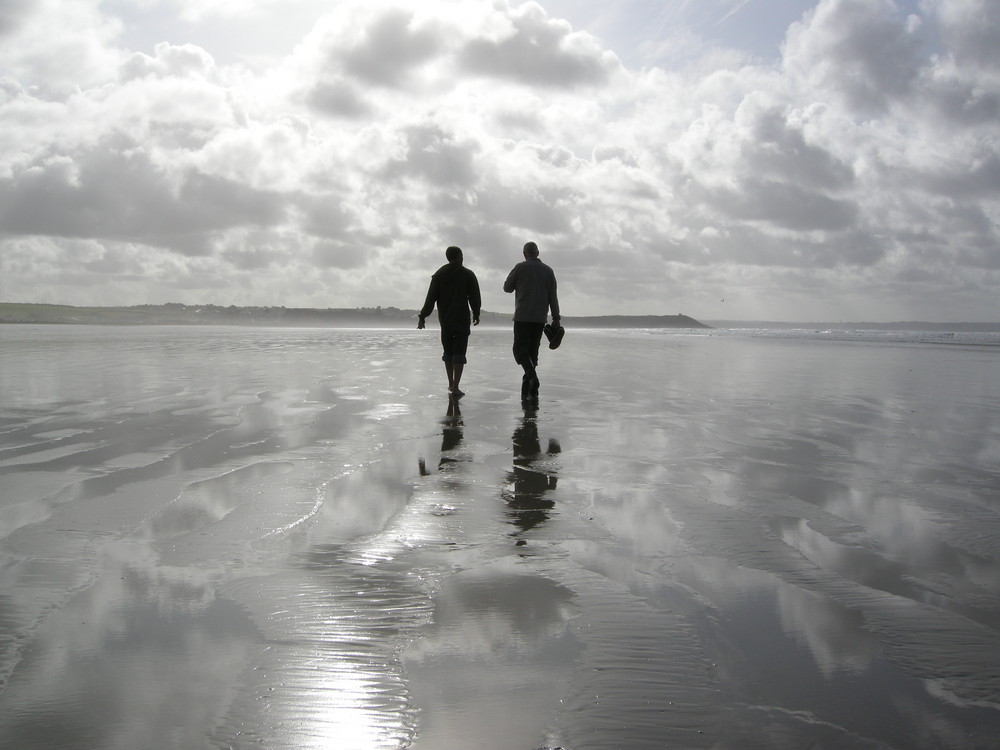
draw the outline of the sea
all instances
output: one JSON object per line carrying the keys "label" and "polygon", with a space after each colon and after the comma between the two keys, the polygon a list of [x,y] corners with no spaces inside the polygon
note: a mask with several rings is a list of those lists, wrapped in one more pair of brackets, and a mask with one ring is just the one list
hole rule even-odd
{"label": "sea", "polygon": [[[868,328],[795,327],[788,325],[777,326],[713,328],[707,329],[682,329],[681,334],[728,338],[773,339],[806,342],[849,342],[882,345],[927,345],[1000,346],[1000,330],[947,330],[938,325],[933,329],[909,328],[902,329]],[[995,328],[1000,329],[1000,323]]]}

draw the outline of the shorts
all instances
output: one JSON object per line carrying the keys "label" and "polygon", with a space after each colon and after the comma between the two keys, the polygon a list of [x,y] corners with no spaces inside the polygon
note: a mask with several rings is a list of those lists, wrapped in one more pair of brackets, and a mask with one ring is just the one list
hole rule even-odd
{"label": "shorts", "polygon": [[470,332],[467,326],[463,327],[453,327],[442,325],[441,330],[441,339],[443,350],[442,361],[452,364],[467,364],[466,356]]}

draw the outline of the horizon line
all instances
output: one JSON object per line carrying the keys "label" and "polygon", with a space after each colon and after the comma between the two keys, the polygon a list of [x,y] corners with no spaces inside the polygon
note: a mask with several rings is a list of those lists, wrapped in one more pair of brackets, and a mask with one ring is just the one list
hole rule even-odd
{"label": "horizon line", "polygon": [[[685,317],[706,324],[722,324],[726,323],[744,325],[756,324],[779,325],[823,326],[833,325],[848,326],[905,324],[956,325],[1000,326],[1000,320],[940,320],[904,318],[877,320],[816,319],[799,320],[768,318],[702,318],[683,313],[603,313],[586,315],[562,315],[562,320],[605,318],[640,318]],[[367,307],[306,307],[282,305],[223,305],[215,303],[184,303],[180,302],[124,304],[118,305],[84,305],[50,302],[0,301],[0,305],[26,305],[42,307],[59,307],[77,309],[110,310],[146,307],[182,307],[186,308],[209,307],[221,309],[285,309],[324,312],[357,312],[387,310],[396,310],[402,313],[418,313],[417,309],[379,305]],[[481,314],[505,316],[513,313],[482,309]]]}

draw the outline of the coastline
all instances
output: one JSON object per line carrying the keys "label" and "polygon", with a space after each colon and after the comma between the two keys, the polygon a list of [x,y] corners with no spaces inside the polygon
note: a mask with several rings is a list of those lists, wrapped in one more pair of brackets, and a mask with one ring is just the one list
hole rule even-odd
{"label": "coastline", "polygon": [[[0,324],[71,325],[224,325],[282,327],[373,328],[410,328],[418,310],[390,307],[356,308],[292,308],[281,306],[247,307],[169,303],[158,305],[87,307],[41,303],[22,303],[0,302]],[[633,315],[563,316],[563,322],[568,328],[625,329],[702,329],[816,331],[1000,332],[1000,321],[960,321],[948,322],[911,320],[903,321],[749,321],[718,319],[700,320],[684,314],[671,315]],[[508,327],[511,314],[483,310],[481,318],[482,327]],[[428,321],[430,327],[436,327],[436,317]]]}
{"label": "coastline", "polygon": [[[189,305],[178,303],[151,305],[87,307],[41,303],[22,303],[0,302],[0,324],[71,325],[223,325],[281,327],[371,328],[410,328],[417,315],[417,310],[391,307],[354,308],[304,308],[248,306]],[[562,319],[567,328],[624,329],[694,329],[840,331],[1000,332],[1000,321],[959,321],[949,322],[927,321],[749,321],[718,319],[700,320],[684,314],[671,315],[632,315],[566,316]],[[481,318],[482,327],[509,327],[510,314],[483,310]],[[428,321],[430,327],[436,327],[436,317]]]}
{"label": "coastline", "polygon": [[[0,302],[0,324],[133,325],[235,325],[301,327],[386,328],[410,328],[418,315],[418,310],[389,307],[357,308],[295,308],[282,306],[260,307],[247,307],[169,303],[161,305],[147,305],[104,307],[79,307],[64,305]],[[623,327],[646,328],[712,328],[686,315],[674,315],[659,315],[563,317],[564,324],[578,328],[610,328]],[[510,313],[500,313],[483,310],[480,324],[487,326],[507,326],[511,319]],[[436,324],[436,317],[432,317],[429,323]]]}

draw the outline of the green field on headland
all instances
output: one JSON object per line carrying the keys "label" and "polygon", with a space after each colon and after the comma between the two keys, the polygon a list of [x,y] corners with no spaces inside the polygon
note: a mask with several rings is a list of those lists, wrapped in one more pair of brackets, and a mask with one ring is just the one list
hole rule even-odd
{"label": "green field on headland", "polygon": [[[229,325],[398,328],[416,326],[417,310],[405,310],[392,307],[357,308],[353,309],[334,308],[246,307],[169,303],[162,305],[141,305],[126,307],[78,307],[61,305],[16,303],[0,303],[0,323],[17,324],[176,325]],[[685,315],[641,316],[617,316],[564,317],[563,324],[574,327],[704,328],[711,327]],[[483,325],[510,325],[511,313],[482,312],[481,321]]]}

